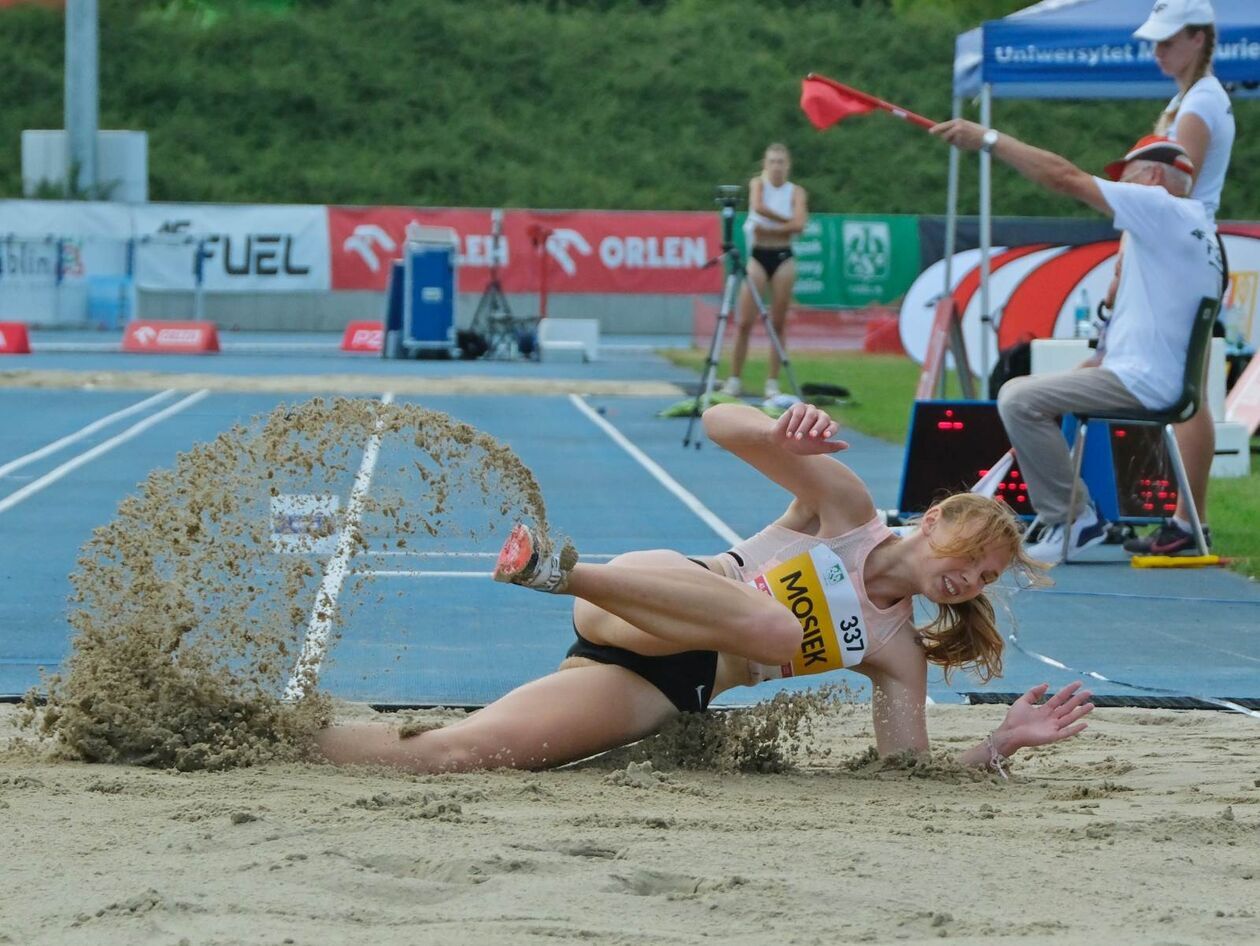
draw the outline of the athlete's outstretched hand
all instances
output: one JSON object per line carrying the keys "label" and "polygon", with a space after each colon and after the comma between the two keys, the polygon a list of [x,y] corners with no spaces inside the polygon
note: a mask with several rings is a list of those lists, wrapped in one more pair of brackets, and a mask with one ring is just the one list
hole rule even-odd
{"label": "athlete's outstretched hand", "polygon": [[1009,755],[1018,748],[1045,745],[1073,737],[1083,731],[1087,724],[1080,721],[1095,708],[1091,700],[1092,692],[1081,689],[1082,683],[1077,681],[1062,688],[1042,704],[1041,701],[1048,689],[1048,684],[1040,684],[1031,688],[1012,705],[1003,722],[993,736],[1003,754]]}
{"label": "athlete's outstretched hand", "polygon": [[779,417],[773,428],[774,441],[788,451],[800,455],[810,455],[834,453],[847,448],[848,444],[843,441],[830,439],[838,432],[838,424],[818,407],[798,401]]}

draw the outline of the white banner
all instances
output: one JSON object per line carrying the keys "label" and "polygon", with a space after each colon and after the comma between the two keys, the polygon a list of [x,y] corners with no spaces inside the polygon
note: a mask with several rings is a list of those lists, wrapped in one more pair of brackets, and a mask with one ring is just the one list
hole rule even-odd
{"label": "white banner", "polygon": [[58,248],[61,254],[61,281],[68,282],[93,276],[132,277],[138,287],[159,290],[191,290],[195,288],[199,250],[201,255],[203,289],[208,292],[256,291],[326,291],[330,290],[327,209],[322,205],[289,205],[133,204],[75,201],[0,200],[0,233],[9,238],[9,245],[0,247],[0,279],[34,278],[53,284]]}
{"label": "white banner", "polygon": [[83,280],[91,276],[121,276],[126,274],[128,241],[131,234],[131,214],[128,205],[73,201],[3,200],[0,204],[0,279],[10,286],[21,283],[49,286]]}
{"label": "white banner", "polygon": [[200,252],[203,290],[210,292],[239,291],[326,291],[330,290],[327,212],[323,205],[247,205],[151,204],[132,206],[135,247],[135,279],[138,287],[154,289],[194,289]]}

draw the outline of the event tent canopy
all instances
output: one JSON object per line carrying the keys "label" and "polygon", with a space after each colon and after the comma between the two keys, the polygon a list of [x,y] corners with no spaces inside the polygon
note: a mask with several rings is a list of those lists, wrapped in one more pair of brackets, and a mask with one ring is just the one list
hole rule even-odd
{"label": "event tent canopy", "polygon": [[[1153,0],[1046,0],[957,36],[954,66],[954,95],[965,98],[978,95],[986,84],[992,87],[992,95],[1003,98],[1169,98],[1174,90],[1171,80],[1161,74],[1153,58],[1154,43],[1133,39],[1132,32],[1149,16]],[[1213,70],[1235,97],[1260,97],[1260,3],[1255,0],[1213,0],[1218,37]]]}

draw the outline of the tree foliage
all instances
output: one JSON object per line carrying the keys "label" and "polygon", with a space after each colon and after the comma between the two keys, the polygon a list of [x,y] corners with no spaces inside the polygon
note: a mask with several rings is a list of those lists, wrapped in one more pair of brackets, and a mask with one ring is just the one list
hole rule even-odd
{"label": "tree foliage", "polygon": [[[150,194],[157,200],[675,209],[711,209],[714,184],[747,181],[768,141],[785,141],[793,152],[794,178],[808,188],[815,211],[937,213],[944,209],[946,149],[919,129],[880,113],[855,119],[822,134],[811,129],[798,108],[800,78],[811,70],[830,75],[929,116],[948,116],[953,39],[958,31],[1018,5],[1006,0],[356,0],[101,0],[101,126],[149,132]],[[0,195],[20,194],[19,130],[62,126],[63,24],[60,12],[19,6],[0,13],[0,55],[6,63],[7,108],[0,112],[0,140],[16,160],[0,162]],[[1160,103],[1144,102],[999,102],[993,123],[1033,143],[1049,146],[1089,169],[1097,169],[1151,127]],[[998,168],[994,181],[994,207],[1001,214],[1088,214]],[[1260,207],[1242,181],[1260,142],[1245,133],[1255,103],[1235,103],[1240,130],[1223,217],[1260,217]],[[963,178],[962,207],[976,206],[975,162],[967,161]]]}

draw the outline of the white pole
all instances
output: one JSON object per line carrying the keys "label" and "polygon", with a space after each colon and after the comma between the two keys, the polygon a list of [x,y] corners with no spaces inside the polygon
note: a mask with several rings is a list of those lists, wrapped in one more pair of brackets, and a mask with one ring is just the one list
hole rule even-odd
{"label": "white pole", "polygon": [[[953,273],[953,259],[956,245],[957,213],[960,167],[960,150],[956,147],[951,145],[949,152],[946,225],[944,251],[944,277],[943,296],[947,297],[952,293]],[[962,115],[962,99],[956,95],[952,101],[952,117],[956,119]],[[945,397],[946,371],[941,371],[940,375],[938,396]]]}
{"label": "white pole", "polygon": [[66,138],[66,189],[72,194],[95,194],[98,181],[96,143],[99,119],[98,18],[97,0],[66,0],[64,121]]}
{"label": "white pole", "polygon": [[[992,158],[990,152],[981,150],[980,155],[980,239],[981,259],[980,312],[981,352],[979,368],[982,387],[986,385],[989,374],[989,353],[991,318],[990,295],[991,215],[991,186]],[[987,129],[991,124],[991,85],[986,83],[982,86],[980,123]]]}

